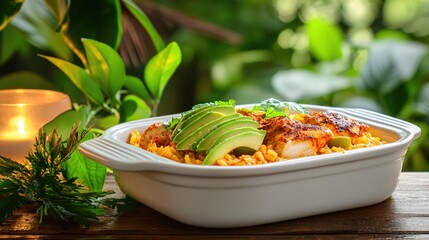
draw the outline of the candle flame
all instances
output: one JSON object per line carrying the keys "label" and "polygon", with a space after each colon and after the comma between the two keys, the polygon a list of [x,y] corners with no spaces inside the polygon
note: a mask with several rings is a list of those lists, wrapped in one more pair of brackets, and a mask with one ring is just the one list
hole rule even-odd
{"label": "candle flame", "polygon": [[17,131],[19,135],[26,135],[27,133],[25,129],[25,122],[23,118],[24,117],[19,117],[17,121]]}

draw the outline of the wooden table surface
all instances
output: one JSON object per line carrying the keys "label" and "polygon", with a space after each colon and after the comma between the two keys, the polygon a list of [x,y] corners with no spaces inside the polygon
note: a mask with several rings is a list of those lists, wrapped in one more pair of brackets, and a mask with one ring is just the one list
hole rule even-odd
{"label": "wooden table surface", "polygon": [[[71,239],[196,239],[235,239],[240,238],[263,239],[284,239],[284,237],[318,239],[347,238],[370,239],[395,239],[400,238],[429,239],[429,172],[421,173],[401,173],[399,185],[391,197],[383,202],[372,206],[310,217],[253,227],[229,229],[211,229],[189,226],[175,221],[143,205],[139,204],[135,210],[119,216],[113,212],[92,223],[88,229],[72,226],[66,226],[51,222],[38,223],[38,218],[36,214],[23,211],[18,212],[4,222],[0,224],[0,238],[8,239],[25,238]],[[109,175],[106,184],[106,188],[117,189],[114,179]]]}

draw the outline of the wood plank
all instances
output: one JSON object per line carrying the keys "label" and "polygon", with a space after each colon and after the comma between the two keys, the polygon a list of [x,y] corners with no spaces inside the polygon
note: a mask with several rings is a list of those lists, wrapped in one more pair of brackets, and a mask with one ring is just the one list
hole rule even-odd
{"label": "wood plank", "polygon": [[[392,197],[381,203],[367,207],[310,217],[253,227],[229,229],[211,229],[188,226],[171,219],[141,204],[132,212],[117,216],[115,211],[110,211],[108,215],[100,218],[98,222],[93,222],[89,228],[85,229],[75,226],[63,225],[47,221],[40,225],[36,214],[23,210],[18,212],[4,222],[0,224],[0,238],[18,238],[22,237],[78,239],[91,237],[95,239],[118,236],[122,239],[131,239],[137,236],[156,239],[165,239],[174,238],[179,236],[184,239],[197,237],[207,239],[247,237],[261,239],[283,236],[295,237],[300,236],[305,236],[309,238],[326,239],[334,236],[339,238],[358,237],[364,239],[381,237],[386,238],[398,238],[407,237],[419,239],[429,238],[429,172],[424,173],[402,173],[400,179],[398,187]],[[105,187],[117,189],[113,179],[110,175]]]}
{"label": "wood plank", "polygon": [[[167,240],[171,239],[174,240],[178,239],[185,240],[193,240],[197,239],[214,240],[237,239],[254,239],[258,240],[285,239],[285,236],[277,236],[273,235],[265,236],[243,235],[214,236],[210,235],[187,236],[175,235],[101,235],[92,235],[89,239],[142,239]],[[395,235],[373,234],[339,234],[335,235],[288,235],[287,239],[316,239],[320,240],[331,239],[360,239],[364,240],[377,239],[429,239],[429,234],[425,235],[415,235],[411,234]],[[74,236],[66,235],[2,235],[0,239],[20,239],[24,238],[29,239],[77,239],[75,240],[84,239],[88,239],[88,235],[72,235]]]}

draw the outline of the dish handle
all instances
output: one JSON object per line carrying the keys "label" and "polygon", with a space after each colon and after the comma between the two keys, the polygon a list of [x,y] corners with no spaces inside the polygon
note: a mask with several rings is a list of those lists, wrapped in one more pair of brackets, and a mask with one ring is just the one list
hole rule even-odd
{"label": "dish handle", "polygon": [[160,164],[159,163],[163,161],[162,158],[155,158],[152,153],[143,150],[129,144],[114,140],[101,136],[100,137],[85,141],[79,145],[78,149],[83,155],[100,163],[114,170],[137,170],[141,171],[146,170],[156,170]]}

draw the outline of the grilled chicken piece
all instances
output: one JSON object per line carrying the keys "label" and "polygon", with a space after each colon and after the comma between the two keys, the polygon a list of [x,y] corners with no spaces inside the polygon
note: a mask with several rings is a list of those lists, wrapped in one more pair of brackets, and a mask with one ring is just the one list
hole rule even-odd
{"label": "grilled chicken piece", "polygon": [[316,155],[320,149],[324,147],[333,135],[330,129],[325,127],[315,125],[305,124],[295,120],[284,117],[276,117],[262,120],[260,124],[262,129],[266,130],[266,134],[264,144],[273,146],[273,150],[277,152],[281,158],[289,159],[293,158]]}
{"label": "grilled chicken piece", "polygon": [[332,112],[314,112],[303,117],[303,123],[317,125],[329,128],[332,132],[334,136],[346,136],[350,137],[352,141],[357,138],[362,136],[364,133],[369,131],[370,127],[365,124],[349,118],[346,116],[338,113]]}
{"label": "grilled chicken piece", "polygon": [[140,148],[147,149],[149,143],[155,143],[158,147],[161,146],[166,146],[170,144],[170,141],[171,133],[163,123],[158,122],[151,125],[145,130],[141,136],[139,144]]}

